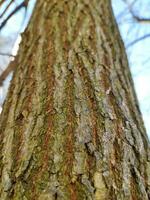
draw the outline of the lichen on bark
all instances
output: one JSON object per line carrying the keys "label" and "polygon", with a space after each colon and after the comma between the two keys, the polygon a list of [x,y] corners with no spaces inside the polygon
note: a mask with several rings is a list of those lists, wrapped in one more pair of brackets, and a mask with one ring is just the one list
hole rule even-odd
{"label": "lichen on bark", "polygon": [[148,200],[150,196],[150,169],[149,144],[139,109],[124,49],[112,12],[109,0],[60,0],[38,0],[29,24],[22,36],[22,40],[17,58],[17,64],[1,116],[0,127],[0,171],[1,175],[0,184],[0,200],[32,200],[36,199],[41,200],[109,200]]}

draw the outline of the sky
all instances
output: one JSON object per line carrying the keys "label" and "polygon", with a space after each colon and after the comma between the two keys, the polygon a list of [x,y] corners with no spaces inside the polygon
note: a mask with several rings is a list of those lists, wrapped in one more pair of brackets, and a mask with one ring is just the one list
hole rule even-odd
{"label": "sky", "polygon": [[[127,6],[124,2],[125,0],[112,0],[112,5],[115,16],[117,20],[120,32],[125,45],[130,67],[134,82],[135,87],[141,110],[145,124],[148,135],[150,139],[150,125],[149,121],[150,117],[150,37],[134,45],[130,46],[129,45],[134,39],[146,34],[150,33],[150,24],[140,24],[133,21],[131,15],[128,11]],[[5,28],[3,28],[0,34],[0,49],[0,53],[5,51],[14,55],[16,54],[21,37],[18,37],[18,32],[22,32],[27,24],[36,0],[30,0],[29,8],[26,14],[27,18],[24,19],[25,10],[23,9],[11,18],[7,24]],[[149,14],[150,6],[150,0],[138,0],[134,7],[134,13],[139,16],[146,17],[150,17],[150,12]],[[9,81],[11,80],[11,74],[5,81],[2,88],[0,86],[0,105],[4,101],[6,94],[7,89],[9,85]],[[0,56],[0,70],[2,71],[5,62],[5,67],[8,62],[8,58],[4,57],[5,56]],[[18,6],[22,1],[22,0],[17,0]],[[126,0],[130,3],[134,0]],[[4,19],[0,19],[0,23]],[[11,10],[6,14],[8,15]],[[0,15],[2,12],[1,8]],[[9,0],[6,2],[9,3]],[[1,106],[0,109],[1,112]]]}
{"label": "sky", "polygon": [[[123,0],[112,0],[112,4],[114,13],[117,20],[120,32],[125,45],[129,63],[130,68],[134,82],[134,84],[140,107],[143,117],[147,132],[149,138],[150,140],[150,37],[135,44],[131,46],[127,46],[136,38],[140,38],[139,37],[150,33],[150,23],[145,24],[147,23],[139,24],[132,20],[132,16],[131,15],[127,10],[128,10],[126,5]],[[137,3],[133,9],[135,14],[141,17],[150,18],[150,0],[138,0]],[[128,0],[129,4],[133,2],[133,0]],[[122,18],[117,16],[122,16],[120,15],[124,16]]]}

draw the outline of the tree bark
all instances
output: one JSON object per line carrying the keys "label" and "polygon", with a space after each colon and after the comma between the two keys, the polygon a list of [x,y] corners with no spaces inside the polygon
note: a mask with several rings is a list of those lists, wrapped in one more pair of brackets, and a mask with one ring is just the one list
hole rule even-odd
{"label": "tree bark", "polygon": [[35,7],[31,20],[23,36],[16,62],[17,64],[1,116],[0,127],[0,171],[1,175],[0,184],[0,200],[7,200],[121,200],[148,200],[150,196],[150,167],[149,144],[139,109],[124,49],[112,12],[109,0],[38,0]]}

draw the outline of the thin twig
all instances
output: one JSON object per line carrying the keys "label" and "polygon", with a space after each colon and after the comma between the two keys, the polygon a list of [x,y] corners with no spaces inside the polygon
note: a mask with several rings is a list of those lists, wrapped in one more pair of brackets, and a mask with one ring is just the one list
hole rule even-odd
{"label": "thin twig", "polygon": [[22,8],[28,9],[27,8],[29,0],[26,0],[24,1],[13,10],[8,16],[1,24],[0,27],[0,31],[2,29],[11,17],[15,14]]}
{"label": "thin twig", "polygon": [[11,62],[8,66],[2,73],[0,76],[0,85],[1,87],[4,81],[8,76],[10,73],[11,72],[14,70],[17,64],[16,59],[15,60]]}
{"label": "thin twig", "polygon": [[136,39],[127,45],[126,48],[128,48],[137,43],[141,41],[142,40],[146,39],[150,37],[150,33],[148,34],[147,34]]}
{"label": "thin twig", "polygon": [[14,1],[15,0],[11,0],[4,10],[0,16],[1,19],[3,16],[9,8]]}
{"label": "thin twig", "polygon": [[15,57],[14,55],[7,53],[0,52],[1,57],[2,56]]}

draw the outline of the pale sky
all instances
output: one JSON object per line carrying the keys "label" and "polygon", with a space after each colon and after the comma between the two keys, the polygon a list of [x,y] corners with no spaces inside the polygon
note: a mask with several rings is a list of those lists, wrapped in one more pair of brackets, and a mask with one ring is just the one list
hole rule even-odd
{"label": "pale sky", "polygon": [[[141,110],[145,124],[148,135],[150,139],[150,83],[150,37],[126,49],[127,54],[132,75],[134,82],[135,87]],[[146,34],[150,33],[150,23],[148,24],[144,24],[132,23],[131,18],[130,12],[126,12],[126,15],[124,15],[123,19],[118,19],[119,24],[119,28],[125,45],[126,46],[132,41],[136,38],[137,38]],[[149,17],[150,19],[150,0],[138,0],[138,4],[135,7],[134,12],[139,16],[146,17],[144,18]],[[121,0],[112,0],[112,2],[114,13],[116,17],[127,10],[126,7],[125,3]],[[133,2],[133,0],[128,0],[128,2]]]}

